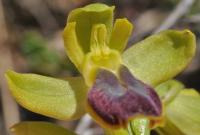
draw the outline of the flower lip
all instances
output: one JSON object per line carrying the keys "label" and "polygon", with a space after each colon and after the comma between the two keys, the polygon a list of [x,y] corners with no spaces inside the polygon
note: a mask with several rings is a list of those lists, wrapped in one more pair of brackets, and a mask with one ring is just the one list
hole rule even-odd
{"label": "flower lip", "polygon": [[107,125],[113,127],[126,127],[129,120],[138,117],[147,117],[155,119],[161,116],[162,112],[162,105],[160,100],[154,89],[140,81],[135,78],[124,65],[119,68],[119,72],[118,79],[113,73],[109,71],[101,68],[97,75],[95,83],[91,89],[88,94],[88,104],[94,114],[91,114],[98,117],[97,122],[103,126]]}

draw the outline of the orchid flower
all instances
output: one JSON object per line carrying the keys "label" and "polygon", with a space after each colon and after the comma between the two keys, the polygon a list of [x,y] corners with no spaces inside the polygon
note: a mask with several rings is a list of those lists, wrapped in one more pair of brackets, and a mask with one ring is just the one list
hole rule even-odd
{"label": "orchid flower", "polygon": [[[64,80],[33,74],[22,74],[9,70],[6,74],[7,81],[11,92],[13,96],[20,105],[29,110],[43,115],[61,120],[73,120],[78,119],[85,114],[89,113],[97,124],[104,128],[107,134],[129,134],[128,127],[131,127],[132,131],[139,135],[143,126],[146,130],[157,128],[162,133],[166,133],[161,127],[165,126],[168,117],[173,119],[171,113],[169,117],[168,112],[178,113],[171,107],[167,107],[166,98],[163,98],[168,92],[161,95],[158,87],[163,83],[171,79],[184,70],[192,59],[195,53],[195,49],[196,43],[194,34],[188,30],[167,30],[151,36],[125,50],[129,38],[132,32],[133,26],[126,18],[116,19],[113,25],[113,14],[114,6],[110,7],[106,5],[97,3],[72,10],[69,14],[66,26],[63,33],[64,44],[67,54],[82,76],[74,77],[69,77]],[[31,125],[36,123],[24,123],[12,127],[17,131],[24,125]]]}

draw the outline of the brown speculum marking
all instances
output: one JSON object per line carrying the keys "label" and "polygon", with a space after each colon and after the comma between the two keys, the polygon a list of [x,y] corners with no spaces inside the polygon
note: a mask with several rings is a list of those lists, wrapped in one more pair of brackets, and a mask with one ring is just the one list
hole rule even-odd
{"label": "brown speculum marking", "polygon": [[94,84],[88,94],[88,103],[92,109],[98,116],[100,118],[106,123],[112,126],[120,126],[124,127],[128,124],[128,119],[138,116],[151,117],[157,117],[161,116],[162,112],[162,106],[161,101],[156,93],[153,88],[142,82],[134,77],[131,73],[125,66],[120,66],[118,77],[110,71],[104,69],[100,69],[98,73]]}

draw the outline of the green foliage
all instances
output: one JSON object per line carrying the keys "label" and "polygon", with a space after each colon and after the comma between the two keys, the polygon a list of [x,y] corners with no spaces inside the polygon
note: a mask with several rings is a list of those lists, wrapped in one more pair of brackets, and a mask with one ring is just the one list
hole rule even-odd
{"label": "green foliage", "polygon": [[200,10],[200,1],[199,0],[195,0],[189,12],[189,15],[198,15],[198,14]]}
{"label": "green foliage", "polygon": [[30,33],[26,33],[22,41],[22,45],[21,48],[22,52],[25,57],[29,67],[32,70],[41,73],[51,74],[60,69],[61,60],[58,55],[55,51],[51,50],[47,47],[47,42],[39,33],[33,32],[28,32]]}

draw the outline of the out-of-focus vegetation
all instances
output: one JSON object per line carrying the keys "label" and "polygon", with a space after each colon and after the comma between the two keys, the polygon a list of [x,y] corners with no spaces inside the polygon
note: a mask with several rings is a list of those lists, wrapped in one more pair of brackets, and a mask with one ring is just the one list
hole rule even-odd
{"label": "out-of-focus vegetation", "polygon": [[30,70],[34,72],[40,73],[42,74],[55,75],[62,71],[66,70],[73,72],[75,69],[68,59],[68,58],[64,56],[59,54],[59,52],[55,50],[55,46],[54,48],[53,44],[48,44],[48,42],[40,33],[36,32],[28,32],[27,34],[26,32],[22,40],[20,48],[23,57],[24,57],[27,64],[28,71],[29,70]]}

